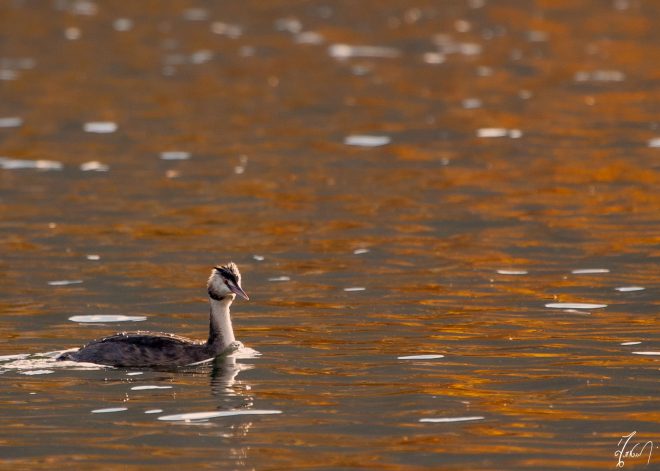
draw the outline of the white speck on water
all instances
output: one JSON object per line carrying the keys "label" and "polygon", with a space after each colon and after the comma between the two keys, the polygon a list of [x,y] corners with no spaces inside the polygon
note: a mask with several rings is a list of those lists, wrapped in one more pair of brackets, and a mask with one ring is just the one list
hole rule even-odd
{"label": "white speck on water", "polygon": [[549,303],[544,306],[548,308],[559,309],[598,309],[607,307],[607,304],[578,303]]}
{"label": "white speck on water", "polygon": [[134,24],[132,20],[127,18],[118,18],[113,21],[113,27],[116,31],[121,32],[125,32],[130,30],[133,28]]}
{"label": "white speck on water", "polygon": [[324,43],[324,37],[319,33],[312,31],[304,31],[294,36],[294,41],[298,44],[307,44],[316,45]]}
{"label": "white speck on water", "polygon": [[549,40],[549,36],[547,32],[543,31],[536,30],[532,30],[527,32],[527,37],[528,41],[533,42],[545,42]]}
{"label": "white speck on water", "polygon": [[73,2],[65,2],[70,12],[75,15],[88,16],[95,16],[98,12],[98,8],[97,4],[91,1],[85,0],[78,0]]}
{"label": "white speck on water", "polygon": [[112,133],[117,132],[118,126],[115,122],[105,121],[99,121],[97,122],[90,122],[84,123],[83,128],[84,132],[103,134]]}
{"label": "white speck on water", "polygon": [[217,411],[176,414],[158,417],[158,420],[167,421],[193,421],[204,420],[212,418],[245,415],[261,415],[280,414],[283,412],[279,410],[242,409],[237,410]]}
{"label": "white speck on water", "polygon": [[18,117],[3,117],[5,118],[0,118],[0,128],[7,128],[20,127],[23,123],[23,122],[22,118]]}
{"label": "white speck on water", "polygon": [[358,248],[353,251],[353,254],[358,255],[368,253],[370,252],[370,250],[365,248]]}
{"label": "white speck on water", "polygon": [[621,292],[632,292],[645,290],[645,288],[640,286],[627,286],[623,287],[616,287],[615,290]]}
{"label": "white speck on water", "polygon": [[109,166],[100,162],[96,161],[90,161],[84,163],[80,165],[80,171],[84,171],[107,172],[109,170]]}
{"label": "white speck on water", "polygon": [[346,292],[350,292],[365,291],[366,289],[366,287],[348,287],[343,289]]}
{"label": "white speck on water", "polygon": [[291,281],[289,276],[280,276],[278,277],[274,277],[268,278],[268,281],[275,282]]}
{"label": "white speck on water", "polygon": [[80,29],[76,27],[67,27],[64,31],[64,37],[69,40],[77,40],[81,38],[82,34],[82,33]]}
{"label": "white speck on water", "polygon": [[116,407],[114,408],[110,408],[96,409],[91,411],[91,413],[111,413],[125,411],[129,409],[125,407]]}
{"label": "white speck on water", "polygon": [[145,316],[129,316],[123,315],[103,314],[98,315],[80,315],[69,317],[68,320],[79,323],[93,323],[116,322],[137,322],[144,321],[148,318]]}
{"label": "white speck on water", "polygon": [[101,259],[102,258],[98,255],[94,254],[88,254],[87,256],[86,254],[86,259],[92,261],[97,261]]}
{"label": "white speck on water", "polygon": [[31,355],[27,354],[11,354],[13,355],[8,355],[0,356],[0,361],[4,361],[19,360],[27,358]]}
{"label": "white speck on water", "polygon": [[578,82],[585,82],[589,81],[600,82],[620,82],[625,80],[625,75],[623,72],[616,70],[596,70],[592,71],[581,71],[577,72],[574,76],[574,80]]}
{"label": "white speck on water", "polygon": [[126,375],[129,376],[133,376],[142,375],[145,373],[141,372],[127,372]]}
{"label": "white speck on water", "polygon": [[62,163],[56,161],[44,160],[35,160],[13,159],[5,157],[0,157],[0,168],[7,170],[33,169],[40,170],[61,170],[63,167]]}
{"label": "white speck on water", "polygon": [[161,409],[149,409],[151,410],[147,410],[143,413],[148,414],[154,414],[163,412],[163,410]]}
{"label": "white speck on water", "polygon": [[398,58],[401,54],[400,50],[389,47],[378,46],[360,45],[354,46],[346,44],[333,44],[328,48],[328,52],[331,57],[338,59],[344,59],[360,57],[363,58]]}
{"label": "white speck on water", "polygon": [[518,129],[494,128],[479,128],[476,133],[478,138],[493,138],[508,137],[516,139],[522,137],[522,131]]}
{"label": "white speck on water", "polygon": [[655,137],[657,138],[653,138],[648,141],[648,146],[654,148],[660,148],[660,137]]}
{"label": "white speck on water", "polygon": [[427,52],[423,54],[422,58],[425,63],[429,64],[433,64],[435,65],[444,63],[446,60],[446,56],[443,54],[436,52]]}
{"label": "white speck on water", "polygon": [[660,355],[660,351],[634,351],[633,354],[640,355],[652,356],[656,356]]}
{"label": "white speck on water", "polygon": [[265,257],[260,255],[255,255],[257,254],[253,255],[253,259],[257,261],[261,261],[265,260]]}
{"label": "white speck on water", "polygon": [[476,109],[482,107],[482,102],[480,99],[476,98],[467,98],[462,101],[462,107],[465,109]]}
{"label": "white speck on water", "polygon": [[575,269],[570,272],[573,274],[596,274],[609,273],[610,271],[609,269],[601,268],[590,268],[588,269]]}
{"label": "white speck on water", "polygon": [[631,341],[627,342],[623,342],[619,344],[622,346],[627,346],[638,345],[642,343],[641,341]]}
{"label": "white speck on water", "polygon": [[402,360],[426,360],[444,358],[444,355],[436,354],[424,354],[420,355],[415,355],[401,356],[397,357],[397,359]]}
{"label": "white speck on water", "polygon": [[167,386],[147,385],[143,385],[141,386],[135,386],[130,388],[130,389],[135,391],[142,390],[148,390],[167,389],[171,389],[174,387],[172,386]]}
{"label": "white speck on water", "polygon": [[8,69],[0,69],[0,80],[6,81],[10,81],[15,80],[19,77],[19,73],[17,71]]}
{"label": "white speck on water", "polygon": [[280,18],[275,21],[274,26],[277,31],[290,32],[288,33],[297,34],[301,32],[303,27],[301,22],[296,18]]}
{"label": "white speck on water", "polygon": [[65,286],[75,284],[80,284],[84,282],[81,280],[55,280],[53,281],[48,281],[47,284],[51,286]]}
{"label": "white speck on water", "polygon": [[165,151],[160,153],[160,158],[163,160],[187,160],[191,158],[191,153],[186,151]]}
{"label": "white speck on water", "polygon": [[464,417],[455,417],[433,418],[423,418],[419,420],[419,422],[438,423],[448,423],[468,421],[482,420],[486,418],[483,416],[468,416]]}
{"label": "white speck on water", "polygon": [[216,21],[211,24],[211,31],[212,33],[228,37],[234,39],[240,37],[243,33],[243,29],[240,25],[224,23],[225,22]]}
{"label": "white speck on water", "polygon": [[528,274],[528,270],[521,270],[503,269],[499,269],[496,271],[498,274],[507,275],[524,275]]}
{"label": "white speck on water", "polygon": [[196,51],[190,55],[190,62],[193,64],[203,64],[208,62],[212,60],[214,55],[213,51],[204,49],[206,50],[200,50]]}
{"label": "white speck on water", "polygon": [[344,144],[353,146],[368,147],[376,147],[386,145],[390,143],[392,139],[388,136],[382,135],[350,135],[344,138]]}
{"label": "white speck on water", "polygon": [[209,15],[208,11],[203,8],[190,8],[183,11],[183,15],[182,15],[185,20],[192,21],[204,21],[208,19]]}
{"label": "white speck on water", "polygon": [[55,372],[53,370],[43,369],[39,369],[35,370],[21,371],[20,374],[25,375],[37,375],[50,374]]}

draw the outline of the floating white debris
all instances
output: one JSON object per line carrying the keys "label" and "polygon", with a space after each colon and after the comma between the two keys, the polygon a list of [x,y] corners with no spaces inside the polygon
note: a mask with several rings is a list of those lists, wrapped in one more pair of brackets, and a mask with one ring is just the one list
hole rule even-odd
{"label": "floating white debris", "polygon": [[84,163],[80,165],[80,170],[83,171],[87,171],[106,172],[109,170],[109,166],[105,164],[103,164],[97,161],[90,161]]}
{"label": "floating white debris", "polygon": [[290,277],[286,276],[281,276],[277,277],[274,277],[268,278],[268,281],[275,282],[290,281]]}
{"label": "floating white debris", "polygon": [[548,308],[559,309],[598,309],[607,307],[607,304],[578,303],[549,303],[544,306]]}
{"label": "floating white debris", "polygon": [[115,122],[105,121],[100,121],[98,122],[90,122],[84,123],[83,130],[89,133],[100,133],[98,134],[112,133],[117,132],[118,126]]}
{"label": "floating white debris", "polygon": [[640,286],[627,286],[623,287],[616,287],[615,290],[621,292],[632,292],[645,290],[645,288]]}
{"label": "floating white debris", "polygon": [[446,56],[443,54],[436,52],[427,52],[423,54],[422,58],[425,63],[429,64],[433,64],[435,65],[444,63],[446,60]]}
{"label": "floating white debris", "polygon": [[19,77],[19,73],[17,71],[8,69],[0,69],[0,80],[7,81],[15,80]]}
{"label": "floating white debris", "polygon": [[594,274],[609,273],[610,271],[609,269],[601,268],[591,268],[589,269],[575,269],[570,272],[573,274]]}
{"label": "floating white debris", "polygon": [[654,148],[660,148],[660,137],[656,138],[653,138],[648,141],[648,146]]}
{"label": "floating white debris", "polygon": [[374,147],[386,145],[391,142],[391,138],[389,136],[381,135],[350,135],[344,138],[344,144],[353,146],[370,147]]}
{"label": "floating white debris", "polygon": [[534,30],[532,30],[527,32],[527,39],[531,42],[544,42],[548,41],[549,37],[548,33],[544,31]]}
{"label": "floating white debris", "polygon": [[343,289],[346,292],[350,292],[365,291],[366,289],[366,287],[348,287]]}
{"label": "floating white debris", "polygon": [[0,356],[0,361],[4,361],[19,360],[27,358],[31,355],[27,354],[14,354],[12,355],[8,355]]}
{"label": "floating white debris", "polygon": [[465,109],[474,109],[482,107],[482,102],[480,99],[476,98],[467,98],[462,101],[462,107]]}
{"label": "floating white debris", "polygon": [[86,259],[92,261],[97,261],[101,259],[102,258],[98,255],[94,254],[88,254],[90,255],[86,255]]}
{"label": "floating white debris", "polygon": [[143,375],[145,373],[141,372],[127,372],[126,375],[129,376]]}
{"label": "floating white debris", "polygon": [[660,351],[634,351],[633,354],[651,356],[658,356],[660,355]]}
{"label": "floating white debris", "polygon": [[642,343],[641,341],[632,341],[628,342],[623,342],[619,344],[622,346],[627,346],[638,345]]}
{"label": "floating white debris", "polygon": [[208,62],[212,59],[214,55],[213,51],[209,50],[200,50],[196,51],[190,55],[190,62],[193,64],[203,64]]}
{"label": "floating white debris", "polygon": [[167,389],[171,389],[174,387],[172,386],[167,386],[147,385],[143,385],[141,386],[135,386],[130,388],[130,389],[135,391],[142,390],[150,390]]}
{"label": "floating white debris", "polygon": [[468,416],[464,417],[456,417],[434,418],[423,418],[419,420],[419,422],[440,423],[448,423],[468,421],[482,420],[486,418],[483,416]]}
{"label": "floating white debris", "polygon": [[169,415],[158,417],[158,420],[167,421],[191,421],[204,420],[212,418],[245,415],[261,415],[280,414],[283,412],[279,410],[242,409],[237,410],[216,411],[189,413]]}
{"label": "floating white debris", "polygon": [[61,170],[63,167],[62,163],[56,161],[44,160],[33,160],[13,159],[4,157],[0,157],[0,168],[8,170],[28,169],[47,170]]}
{"label": "floating white debris", "polygon": [[113,27],[116,31],[121,32],[125,32],[131,30],[133,27],[133,22],[131,19],[125,18],[118,18],[113,21]]}
{"label": "floating white debris", "polygon": [[23,124],[23,120],[21,118],[17,117],[3,117],[5,118],[0,118],[0,128],[8,128],[19,127]]}
{"label": "floating white debris", "polygon": [[574,80],[578,82],[594,81],[599,82],[617,82],[624,81],[626,77],[624,73],[620,71],[616,70],[597,70],[593,71],[581,71],[577,72],[574,76]]}
{"label": "floating white debris", "polygon": [[234,39],[240,37],[243,33],[243,29],[241,26],[234,24],[230,24],[218,21],[211,23],[211,31],[216,34],[222,35]]}
{"label": "floating white debris", "polygon": [[37,369],[39,370],[35,370],[21,371],[20,374],[27,375],[37,375],[50,374],[55,372],[53,370],[43,369]]}
{"label": "floating white debris", "polygon": [[307,44],[316,45],[324,43],[324,37],[319,33],[312,31],[304,31],[306,32],[301,32],[294,37],[294,41],[299,44]]}
{"label": "floating white debris", "polygon": [[364,254],[370,252],[370,250],[365,248],[358,248],[353,251],[353,254],[357,255]]}
{"label": "floating white debris", "polygon": [[162,409],[149,409],[151,410],[147,410],[143,413],[148,414],[152,414],[164,412],[163,411]]}
{"label": "floating white debris", "polygon": [[71,321],[81,323],[93,323],[116,322],[135,322],[144,321],[148,318],[145,316],[130,316],[122,315],[103,314],[99,315],[82,315],[74,316],[67,318]]}
{"label": "floating white debris", "polygon": [[373,46],[363,45],[353,46],[345,44],[335,44],[328,47],[328,52],[331,57],[339,59],[343,59],[359,57],[366,58],[398,58],[401,54],[400,50],[394,48],[379,46]]}
{"label": "floating white debris", "polygon": [[265,257],[260,255],[255,255],[257,254],[253,255],[253,259],[257,261],[261,261],[265,260]]}
{"label": "floating white debris", "polygon": [[192,7],[194,8],[189,8],[183,11],[183,18],[189,21],[204,21],[208,19],[209,15],[208,10],[202,8],[196,7]]}
{"label": "floating white debris", "polygon": [[64,31],[64,37],[69,40],[76,40],[80,39],[82,35],[82,30],[81,32],[80,28],[74,27],[67,27]]}
{"label": "floating white debris", "polygon": [[517,270],[503,269],[499,269],[496,271],[498,274],[507,275],[524,275],[528,274],[528,270]]}
{"label": "floating white debris", "polygon": [[192,153],[185,151],[165,151],[160,153],[160,158],[163,160],[185,160],[190,159]]}
{"label": "floating white debris", "polygon": [[296,18],[280,18],[275,21],[274,26],[277,31],[281,31],[288,32],[293,34],[297,34],[301,32],[303,27],[301,22]]}
{"label": "floating white debris", "polygon": [[397,359],[402,360],[426,360],[444,358],[444,355],[434,354],[425,354],[421,355],[415,355],[401,356],[397,357]]}
{"label": "floating white debris", "polygon": [[503,137],[518,138],[522,137],[522,132],[518,129],[494,128],[479,128],[476,133],[478,138],[496,138]]}
{"label": "floating white debris", "polygon": [[65,286],[75,284],[80,284],[84,282],[81,280],[53,280],[55,281],[50,281],[49,280],[48,285],[53,286]]}
{"label": "floating white debris", "polygon": [[96,409],[91,411],[91,413],[111,413],[125,411],[129,409],[125,407],[116,407],[114,408],[110,408]]}

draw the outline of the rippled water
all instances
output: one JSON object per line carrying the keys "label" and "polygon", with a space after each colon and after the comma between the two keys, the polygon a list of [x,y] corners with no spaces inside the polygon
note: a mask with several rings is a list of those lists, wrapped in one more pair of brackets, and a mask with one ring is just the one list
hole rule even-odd
{"label": "rippled water", "polygon": [[[630,442],[660,446],[658,298],[660,201],[658,57],[660,50],[660,4],[649,0],[546,2],[475,0],[424,2],[138,2],[63,0],[52,2],[5,1],[0,7],[0,321],[0,464],[13,469],[167,468],[258,469],[612,469],[622,459],[626,468],[647,466],[647,456],[616,456],[622,437],[636,431]],[[207,364],[177,369],[114,369],[53,361],[58,352],[119,330],[157,330],[205,339],[207,324],[204,284],[212,265],[232,260],[240,266],[250,300],[232,306],[237,338],[252,350]],[[653,448],[646,470],[659,465],[660,451]]]}

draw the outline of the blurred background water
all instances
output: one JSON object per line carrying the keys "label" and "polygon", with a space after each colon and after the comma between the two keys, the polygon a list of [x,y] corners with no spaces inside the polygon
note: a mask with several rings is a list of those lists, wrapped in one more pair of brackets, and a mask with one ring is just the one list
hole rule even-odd
{"label": "blurred background water", "polygon": [[[472,0],[400,1],[195,1],[137,2],[70,0],[0,1],[0,465],[9,469],[361,469],[604,469],[616,467],[621,437],[637,431],[631,442],[660,444],[658,310],[660,183],[660,4],[651,0],[577,1]],[[205,281],[212,265],[233,260],[240,266],[250,301],[233,304],[236,337],[260,353],[179,370],[62,369],[47,355],[117,331],[143,329],[206,337]],[[658,466],[659,457],[626,457],[625,467]]]}

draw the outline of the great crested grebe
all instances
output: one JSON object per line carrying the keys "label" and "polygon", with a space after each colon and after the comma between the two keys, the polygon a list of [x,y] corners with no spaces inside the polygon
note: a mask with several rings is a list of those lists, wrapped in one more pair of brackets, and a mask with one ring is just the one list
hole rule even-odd
{"label": "great crested grebe", "polygon": [[208,282],[208,293],[210,304],[210,320],[209,335],[206,342],[192,340],[184,337],[166,333],[140,331],[127,333],[120,333],[91,342],[76,351],[63,353],[57,360],[64,360],[94,363],[104,365],[125,367],[162,366],[181,366],[204,361],[241,348],[242,344],[235,340],[230,314],[230,306],[237,295],[247,300],[249,299],[241,286],[241,277],[237,265],[232,262],[228,264],[214,267]]}

